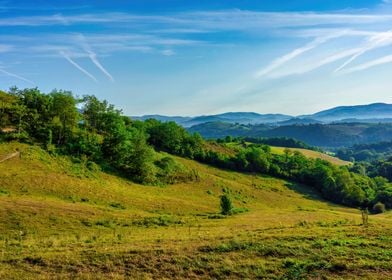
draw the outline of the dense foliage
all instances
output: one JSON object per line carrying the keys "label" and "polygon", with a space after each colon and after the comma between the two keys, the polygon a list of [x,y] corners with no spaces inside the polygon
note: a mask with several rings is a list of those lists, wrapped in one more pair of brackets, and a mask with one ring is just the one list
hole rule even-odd
{"label": "dense foliage", "polygon": [[[269,146],[262,144],[244,144],[238,149],[233,149],[228,153],[223,152],[223,147],[218,145],[221,149],[213,148],[197,134],[191,134],[173,122],[160,122],[155,120],[133,121],[105,101],[101,101],[92,95],[77,99],[68,91],[54,91],[48,94],[41,93],[38,89],[22,89],[12,88],[8,93],[0,92],[0,136],[3,141],[16,140],[38,143],[51,152],[59,152],[84,159],[98,164],[103,168],[117,172],[137,182],[153,184],[158,183],[173,183],[181,181],[198,179],[197,172],[188,170],[170,157],[163,157],[159,151],[193,159],[223,168],[245,172],[261,173],[288,179],[314,187],[326,198],[332,201],[352,206],[372,207],[379,202],[392,209],[392,185],[381,177],[371,178],[364,175],[352,172],[346,167],[338,167],[320,159],[310,159],[298,152],[285,151],[284,155],[272,154]],[[259,140],[270,144],[289,140]],[[387,178],[391,170],[389,166],[383,166]],[[225,138],[226,142],[233,140],[230,138]],[[301,142],[291,142],[296,145]]]}
{"label": "dense foliage", "polygon": [[379,142],[379,143],[356,145],[349,148],[339,149],[336,153],[337,156],[342,159],[349,160],[356,163],[353,166],[352,171],[365,175],[372,177],[382,176],[386,178],[392,183],[392,142]]}
{"label": "dense foliage", "polygon": [[381,159],[389,157],[392,157],[392,141],[387,142],[381,142],[369,144],[360,144],[347,148],[342,148],[336,151],[336,156],[344,160],[353,161],[369,161]]}

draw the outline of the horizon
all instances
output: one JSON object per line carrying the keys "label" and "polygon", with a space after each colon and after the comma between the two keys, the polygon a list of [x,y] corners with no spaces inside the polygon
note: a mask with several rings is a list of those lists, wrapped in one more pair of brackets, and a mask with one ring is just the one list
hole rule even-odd
{"label": "horizon", "polygon": [[[349,107],[364,106],[380,104],[387,105],[392,105],[392,103],[378,102],[374,102],[376,103],[358,104],[346,105],[331,107],[325,108],[315,112],[309,113],[305,113],[298,115],[287,115],[294,118],[311,115],[324,111],[325,111],[342,107]],[[211,115],[218,115],[230,113],[254,113],[262,115],[286,115],[279,112],[269,112],[263,113],[265,112],[249,111],[226,111],[222,112],[219,112]],[[133,115],[129,117],[137,117],[154,116],[175,117],[183,117],[188,118],[186,117],[192,118],[196,117],[211,116],[206,114],[198,115],[172,115],[152,114],[146,114],[142,115]]]}
{"label": "horizon", "polygon": [[125,115],[136,116],[148,115],[187,116],[213,115],[228,112],[262,112],[268,114],[305,115],[340,106],[354,106],[353,104],[392,103],[392,97],[389,92],[392,82],[389,77],[392,59],[388,49],[392,44],[392,0],[333,1],[328,3],[316,3],[309,1],[262,3],[258,1],[201,1],[193,4],[178,0],[162,1],[112,1],[108,3],[58,1],[55,8],[50,1],[23,1],[0,1],[0,27],[0,88],[6,90],[14,85],[20,88],[37,87],[46,92],[56,88],[72,91],[76,95],[93,94],[122,109]]}

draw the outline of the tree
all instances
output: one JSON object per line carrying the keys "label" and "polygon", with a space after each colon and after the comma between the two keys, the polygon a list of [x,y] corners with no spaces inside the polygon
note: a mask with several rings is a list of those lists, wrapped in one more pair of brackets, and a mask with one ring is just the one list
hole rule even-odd
{"label": "tree", "polygon": [[110,115],[121,115],[121,110],[115,109],[114,105],[110,104],[105,100],[101,101],[93,95],[87,95],[83,97],[82,101],[84,105],[82,111],[84,119],[84,126],[89,130],[95,131],[101,133],[107,131],[110,125],[107,116]]}
{"label": "tree", "polygon": [[65,91],[54,91],[49,95],[52,100],[50,108],[50,114],[52,118],[53,139],[58,145],[66,143],[68,138],[72,137],[72,130],[76,127],[79,120],[79,114],[76,107],[77,101],[73,96],[71,92]]}

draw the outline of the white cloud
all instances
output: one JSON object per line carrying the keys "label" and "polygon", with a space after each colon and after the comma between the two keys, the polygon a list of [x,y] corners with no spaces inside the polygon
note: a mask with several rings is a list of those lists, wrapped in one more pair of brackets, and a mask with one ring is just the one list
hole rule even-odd
{"label": "white cloud", "polygon": [[169,49],[166,49],[161,52],[164,56],[171,56],[175,55],[175,52],[173,50]]}
{"label": "white cloud", "polygon": [[346,74],[349,73],[357,72],[358,71],[362,71],[376,66],[389,63],[392,63],[392,55],[388,55],[383,57],[364,63],[354,67],[349,68],[343,71],[342,72]]}
{"label": "white cloud", "polygon": [[298,75],[307,73],[315,70],[321,67],[342,59],[352,55],[358,52],[359,48],[355,49],[352,49],[346,50],[339,52],[333,54],[312,64],[307,66],[303,66],[299,65],[296,69],[290,72],[273,74],[269,75],[270,78],[280,78],[292,75]]}
{"label": "white cloud", "polygon": [[377,34],[369,38],[366,44],[355,53],[351,57],[335,70],[335,72],[337,72],[341,70],[356,59],[357,58],[368,52],[377,48],[383,47],[392,44],[392,31],[387,31],[389,32],[385,32]]}
{"label": "white cloud", "polygon": [[5,75],[21,80],[30,84],[35,85],[35,83],[34,82],[19,75],[12,73],[1,68],[0,69],[0,73],[3,73]]}
{"label": "white cloud", "polygon": [[77,36],[81,42],[83,48],[94,65],[103,73],[113,82],[114,82],[114,78],[113,77],[107,70],[99,61],[95,52],[93,52],[91,48],[87,42],[86,38],[81,34],[80,34]]}
{"label": "white cloud", "polygon": [[188,29],[192,32],[194,30],[246,30],[263,27],[267,28],[298,27],[304,27],[325,25],[348,24],[370,24],[391,21],[392,15],[387,14],[357,13],[326,13],[304,12],[260,12],[241,10],[225,10],[221,11],[188,12],[178,13],[163,16],[157,15],[139,15],[128,13],[108,13],[86,14],[63,15],[59,14],[42,16],[31,16],[7,18],[7,17],[0,19],[0,26],[36,26],[59,25],[68,24],[72,25],[81,24],[126,24],[145,23],[163,28],[180,28],[184,30]]}
{"label": "white cloud", "polygon": [[314,40],[307,44],[299,48],[295,49],[289,53],[280,57],[276,59],[266,67],[262,69],[256,73],[256,77],[259,78],[265,76],[269,74],[274,70],[295,58],[317,47],[322,44],[334,39],[344,36],[350,35],[354,34],[346,30],[341,31],[330,34],[320,37],[315,38]]}
{"label": "white cloud", "polygon": [[60,51],[60,55],[64,57],[69,63],[79,70],[84,74],[94,81],[97,82],[97,79],[91,74],[86,70],[83,68],[73,60],[72,60],[70,56],[65,53],[64,51]]}

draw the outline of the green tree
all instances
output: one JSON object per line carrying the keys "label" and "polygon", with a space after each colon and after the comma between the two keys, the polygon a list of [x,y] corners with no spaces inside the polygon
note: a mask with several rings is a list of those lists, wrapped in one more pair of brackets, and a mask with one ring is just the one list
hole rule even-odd
{"label": "green tree", "polygon": [[77,126],[79,119],[79,114],[76,107],[77,101],[73,96],[71,92],[65,91],[53,91],[49,96],[51,100],[50,112],[52,119],[53,140],[57,143],[57,145],[65,144],[70,137],[72,137],[72,132]]}

